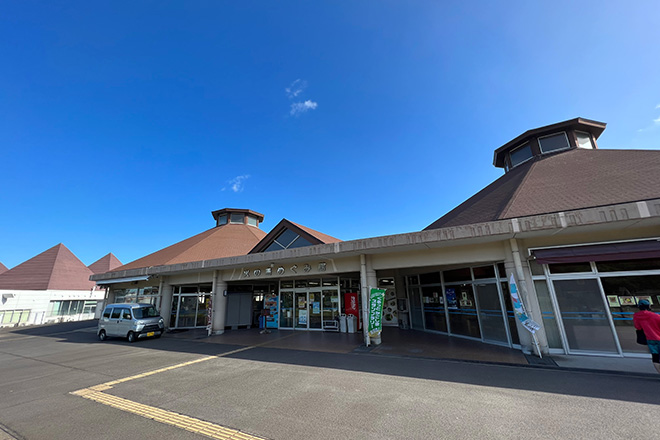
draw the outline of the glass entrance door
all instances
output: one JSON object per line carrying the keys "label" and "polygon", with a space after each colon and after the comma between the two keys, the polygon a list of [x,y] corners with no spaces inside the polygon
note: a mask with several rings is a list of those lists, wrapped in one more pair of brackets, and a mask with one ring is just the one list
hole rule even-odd
{"label": "glass entrance door", "polygon": [[309,314],[308,305],[307,292],[296,292],[295,295],[294,308],[295,306],[295,312],[294,329],[307,329],[309,321]]}
{"label": "glass entrance door", "polygon": [[479,309],[479,315],[481,327],[481,332],[484,340],[489,341],[507,344],[508,346],[508,341],[503,312],[498,290],[496,283],[476,283],[475,287]]}
{"label": "glass entrance door", "polygon": [[321,291],[309,291],[308,294],[308,310],[309,318],[308,320],[309,324],[308,329],[322,329],[322,310]]}
{"label": "glass entrance door", "polygon": [[553,285],[568,343],[569,351],[591,351],[617,353],[618,352],[609,320],[605,303],[596,279],[579,279],[577,280],[554,280]]}
{"label": "glass entrance door", "polygon": [[410,302],[411,322],[411,328],[417,330],[424,330],[424,322],[423,313],[420,295],[420,287],[409,287]]}

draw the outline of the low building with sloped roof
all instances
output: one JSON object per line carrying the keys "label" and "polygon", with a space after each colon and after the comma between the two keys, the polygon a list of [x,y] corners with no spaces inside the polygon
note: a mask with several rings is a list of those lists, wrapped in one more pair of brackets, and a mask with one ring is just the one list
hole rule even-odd
{"label": "low building with sloped roof", "polygon": [[2,300],[0,307],[0,326],[9,326],[46,323],[56,321],[65,321],[93,319],[99,306],[103,304],[105,291],[89,279],[94,273],[105,272],[122,264],[110,253],[87,268],[65,245],[61,243],[0,274],[0,296]]}
{"label": "low building with sloped roof", "polygon": [[[309,331],[335,330],[338,316],[344,313],[357,315],[367,344],[379,342],[379,334],[361,326],[368,318],[405,329],[439,333],[520,349],[525,352],[625,356],[647,356],[646,347],[636,345],[631,316],[641,298],[660,304],[660,150],[601,150],[596,143],[607,125],[599,121],[578,118],[529,130],[495,150],[493,164],[505,171],[503,176],[418,232],[344,241],[284,219],[267,234],[258,229],[264,216],[249,210],[227,209],[213,212],[215,227],[189,239],[91,279],[109,288],[112,301],[148,300],[161,308],[169,329],[205,328],[215,333],[256,325],[263,315],[269,328]],[[384,291],[383,310],[367,314],[371,289]]]}

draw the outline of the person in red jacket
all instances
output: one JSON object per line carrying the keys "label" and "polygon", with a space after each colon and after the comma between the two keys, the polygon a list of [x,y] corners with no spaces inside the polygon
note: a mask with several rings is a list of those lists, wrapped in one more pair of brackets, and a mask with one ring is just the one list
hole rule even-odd
{"label": "person in red jacket", "polygon": [[650,310],[650,302],[647,300],[639,300],[638,305],[640,310],[633,315],[633,323],[635,328],[643,330],[647,339],[647,343],[651,354],[652,354],[652,361],[655,368],[660,374],[660,316]]}

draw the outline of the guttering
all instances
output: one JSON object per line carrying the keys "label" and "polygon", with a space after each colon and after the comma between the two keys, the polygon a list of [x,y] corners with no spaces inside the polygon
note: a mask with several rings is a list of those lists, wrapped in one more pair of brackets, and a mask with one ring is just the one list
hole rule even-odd
{"label": "guttering", "polygon": [[138,276],[119,278],[101,280],[97,280],[95,284],[99,285],[116,284],[121,283],[139,281],[147,281],[150,277],[148,274],[143,276]]}

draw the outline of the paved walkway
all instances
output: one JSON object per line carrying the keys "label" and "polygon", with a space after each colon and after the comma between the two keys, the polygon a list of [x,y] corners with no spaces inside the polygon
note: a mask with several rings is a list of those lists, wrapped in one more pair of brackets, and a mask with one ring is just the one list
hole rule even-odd
{"label": "paved walkway", "polygon": [[263,347],[309,351],[338,353],[365,352],[376,355],[413,357],[513,364],[524,366],[540,366],[548,368],[559,368],[616,372],[658,376],[649,358],[629,358],[597,356],[557,355],[546,356],[542,361],[535,356],[525,355],[519,350],[446,335],[387,327],[383,330],[381,346],[364,347],[361,333],[344,333],[284,330],[272,330],[268,333],[261,333],[259,329],[244,329],[227,331],[223,334],[208,337],[205,330],[194,330],[168,333],[166,337],[172,338],[193,339],[209,343],[227,344],[241,346],[250,346],[259,345]]}

